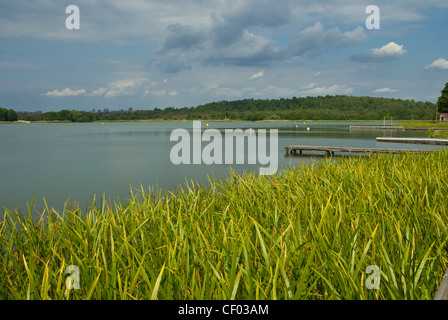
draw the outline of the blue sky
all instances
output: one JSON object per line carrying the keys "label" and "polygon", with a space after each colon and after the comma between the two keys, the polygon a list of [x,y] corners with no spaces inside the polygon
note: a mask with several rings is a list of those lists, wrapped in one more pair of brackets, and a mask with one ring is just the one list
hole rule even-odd
{"label": "blue sky", "polygon": [[[22,111],[47,111],[67,109],[87,110],[107,108],[113,110],[195,106],[213,101],[252,98],[269,99],[339,94],[410,99],[435,102],[448,78],[448,2],[444,0],[426,1],[422,0],[368,1],[338,0],[167,0],[143,1],[96,0],[62,1],[58,0],[12,1],[0,0],[0,106]],[[369,30],[366,26],[366,7],[373,4],[380,9],[380,30]],[[65,23],[68,16],[65,11],[70,4],[80,8],[80,29],[67,30]]]}

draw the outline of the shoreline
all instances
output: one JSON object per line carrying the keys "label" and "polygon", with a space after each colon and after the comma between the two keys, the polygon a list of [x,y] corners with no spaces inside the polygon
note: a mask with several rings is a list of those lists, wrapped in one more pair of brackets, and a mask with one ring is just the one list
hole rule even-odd
{"label": "shoreline", "polygon": [[[28,121],[22,120],[11,122],[0,121],[0,124],[22,124],[45,123],[49,124],[54,123],[83,124],[92,123],[136,123],[143,122],[141,123],[150,122],[191,122],[195,121],[208,122],[227,122],[231,123],[235,122],[252,123],[295,123],[305,122],[308,123],[329,123],[334,122],[361,123],[365,122],[372,123],[383,123],[383,120],[262,120],[258,121],[238,120],[210,120],[192,119],[186,120],[184,119],[180,120],[178,119],[174,120],[166,119],[168,120],[160,119],[147,119],[143,120],[108,120],[85,122],[57,121]],[[396,123],[411,123],[411,120],[395,120],[393,125],[389,125],[385,127],[392,127],[400,125]]]}

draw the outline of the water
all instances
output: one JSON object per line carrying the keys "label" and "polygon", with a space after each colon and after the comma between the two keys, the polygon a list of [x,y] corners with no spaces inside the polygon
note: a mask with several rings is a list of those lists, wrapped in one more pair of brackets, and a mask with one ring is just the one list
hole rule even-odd
{"label": "water", "polygon": [[[258,172],[260,165],[173,165],[170,160],[170,150],[177,142],[170,142],[171,131],[178,128],[184,128],[192,132],[192,122],[140,122],[133,123],[45,124],[0,124],[0,206],[27,212],[27,204],[35,196],[35,207],[37,211],[42,210],[44,197],[49,205],[60,210],[68,199],[70,203],[77,201],[83,211],[91,204],[95,194],[99,199],[103,193],[112,200],[118,198],[123,201],[128,200],[131,187],[139,189],[141,184],[147,191],[152,185],[171,190],[191,179],[207,184],[207,176],[224,177],[228,174],[231,167],[238,173],[246,171]],[[441,148],[437,146],[377,143],[375,138],[379,136],[398,137],[425,137],[425,131],[350,131],[350,125],[366,125],[370,123],[312,123],[294,122],[284,123],[210,122],[209,128],[218,129],[224,134],[224,129],[270,129],[279,129],[278,148],[279,169],[306,161],[325,158],[319,152],[312,154],[305,152],[304,156],[285,156],[284,145],[306,145],[414,149]],[[209,143],[203,141],[202,148]],[[201,128],[206,129],[204,121]]]}

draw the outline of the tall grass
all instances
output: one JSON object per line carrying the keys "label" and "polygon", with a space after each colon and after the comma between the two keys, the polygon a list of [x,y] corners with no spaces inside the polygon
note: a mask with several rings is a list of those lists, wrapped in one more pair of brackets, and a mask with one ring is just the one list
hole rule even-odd
{"label": "tall grass", "polygon": [[[39,218],[26,217],[22,214],[5,209],[0,225],[1,252],[0,261],[0,299],[432,299],[448,265],[447,247],[448,235],[448,150],[430,153],[393,156],[383,155],[317,162],[286,170],[280,175],[265,177],[233,174],[223,183],[212,182],[205,188],[192,183],[175,195],[149,194],[144,190],[132,191],[128,203],[102,203],[83,213],[75,206],[67,206],[61,213],[47,207]],[[80,271],[80,289],[67,289],[66,280],[69,275],[65,272],[68,265],[76,265]],[[370,290],[366,287],[367,269],[372,264],[380,269],[380,288]]]}

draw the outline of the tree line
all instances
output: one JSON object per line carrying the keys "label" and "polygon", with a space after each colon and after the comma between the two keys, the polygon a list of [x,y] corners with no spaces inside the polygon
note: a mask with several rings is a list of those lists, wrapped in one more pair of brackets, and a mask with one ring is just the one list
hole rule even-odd
{"label": "tree line", "polygon": [[301,120],[380,120],[384,118],[402,120],[434,120],[436,108],[435,103],[408,100],[385,98],[344,96],[336,96],[271,99],[248,99],[232,101],[219,101],[193,107],[176,108],[170,107],[163,109],[156,108],[152,110],[134,110],[130,108],[126,110],[111,111],[107,109],[89,112],[85,111],[65,110],[54,112],[19,113],[19,119],[31,121],[57,121],[80,122],[107,121],[119,120],[123,121],[136,120],[226,120],[254,121],[265,120],[288,120],[292,121]]}
{"label": "tree line", "polygon": [[439,98],[437,103],[438,107],[438,112],[443,113],[448,113],[448,82],[447,82],[441,92],[441,96]]}
{"label": "tree line", "polygon": [[10,109],[0,108],[0,121],[16,121],[18,120],[18,116],[16,112],[12,109]]}

